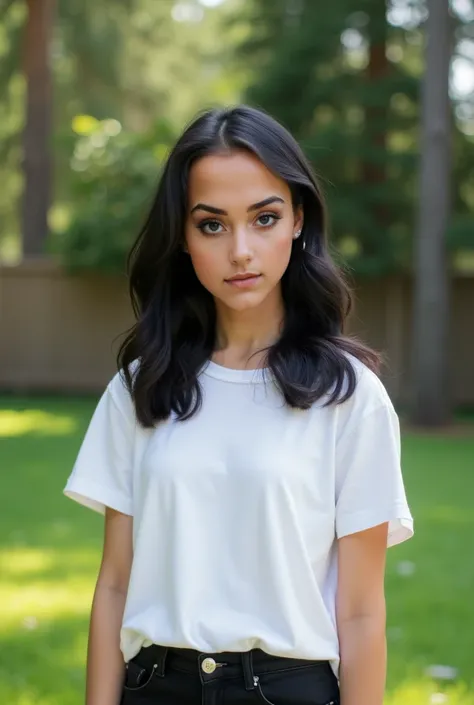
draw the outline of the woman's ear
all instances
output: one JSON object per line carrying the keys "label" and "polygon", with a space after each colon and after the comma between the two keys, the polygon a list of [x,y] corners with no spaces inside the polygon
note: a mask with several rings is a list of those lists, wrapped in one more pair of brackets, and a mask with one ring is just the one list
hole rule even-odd
{"label": "woman's ear", "polygon": [[300,205],[295,209],[294,218],[294,232],[296,233],[297,232],[301,233],[303,229],[304,221],[303,209],[301,205]]}

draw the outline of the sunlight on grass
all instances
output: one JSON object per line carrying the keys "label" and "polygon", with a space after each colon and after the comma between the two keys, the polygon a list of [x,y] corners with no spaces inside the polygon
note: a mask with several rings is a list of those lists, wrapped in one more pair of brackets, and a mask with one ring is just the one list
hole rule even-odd
{"label": "sunlight on grass", "polygon": [[474,705],[474,693],[470,692],[464,684],[454,685],[439,685],[433,681],[420,679],[406,682],[397,687],[387,694],[384,700],[384,705]]}
{"label": "sunlight on grass", "polygon": [[0,551],[0,573],[3,578],[7,577],[14,578],[15,576],[37,574],[41,577],[47,572],[53,574],[67,565],[71,573],[78,574],[90,573],[97,567],[98,557],[95,551],[80,550],[76,549],[73,554],[57,549],[16,547]]}
{"label": "sunlight on grass", "polygon": [[22,574],[22,575],[41,572],[52,567],[55,563],[57,559],[55,555],[52,551],[25,549],[20,549],[4,551],[0,553],[0,573],[4,578],[9,575],[13,576]]}
{"label": "sunlight on grass", "polygon": [[7,437],[20,436],[33,433],[40,435],[69,435],[75,432],[77,427],[76,421],[71,417],[54,414],[38,410],[27,410],[23,411],[9,410],[0,410],[0,437]]}
{"label": "sunlight on grass", "polygon": [[[53,700],[51,696],[42,697],[38,697],[38,694],[30,690],[25,688],[25,690],[17,697],[15,701],[15,705],[52,705],[55,703],[56,699]],[[6,694],[4,702],[7,702],[7,696]],[[2,692],[1,687],[0,689],[0,695]]]}
{"label": "sunlight on grass", "polygon": [[49,620],[72,615],[86,615],[90,610],[92,594],[92,587],[91,580],[74,578],[69,580],[62,580],[55,584],[50,581],[39,581],[20,587],[13,582],[3,580],[0,589],[0,598],[2,605],[0,609],[0,634],[15,628],[21,624],[27,629],[34,629],[43,620]]}
{"label": "sunlight on grass", "polygon": [[98,557],[95,551],[75,551],[73,554],[51,549],[16,548],[0,552],[0,572],[2,576],[0,587],[0,633],[20,628],[27,629],[36,629],[41,623],[73,615],[87,616],[90,609],[94,580],[98,565]]}

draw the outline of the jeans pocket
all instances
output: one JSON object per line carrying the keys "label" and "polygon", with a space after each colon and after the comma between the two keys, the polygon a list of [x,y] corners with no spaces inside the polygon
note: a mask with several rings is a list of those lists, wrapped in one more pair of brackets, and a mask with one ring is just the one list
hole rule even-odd
{"label": "jeans pocket", "polygon": [[338,683],[332,671],[324,672],[318,667],[305,666],[300,668],[255,676],[254,682],[256,694],[260,702],[266,705],[290,705],[296,701],[301,705],[339,705],[340,701]]}
{"label": "jeans pocket", "polygon": [[263,692],[260,682],[260,679],[257,675],[254,679],[254,684],[258,695],[260,700],[267,705],[274,705],[265,695]]}
{"label": "jeans pocket", "polygon": [[142,691],[150,684],[158,667],[155,663],[151,670],[144,668],[131,660],[126,666],[125,677],[123,687],[125,691]]}

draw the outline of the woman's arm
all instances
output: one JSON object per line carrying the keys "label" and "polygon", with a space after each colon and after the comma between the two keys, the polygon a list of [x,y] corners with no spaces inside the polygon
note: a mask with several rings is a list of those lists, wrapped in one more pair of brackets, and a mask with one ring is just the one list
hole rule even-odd
{"label": "woman's arm", "polygon": [[384,586],[384,579],[388,524],[386,523],[370,529],[342,537],[338,543],[338,584],[336,609],[341,661],[340,673],[341,705],[382,705],[384,695],[386,672],[386,620]]}
{"label": "woman's arm", "polygon": [[103,556],[94,596],[91,615],[87,663],[86,705],[118,705],[120,701],[124,672],[124,662],[120,648],[120,632],[129,580],[132,560],[132,517],[106,507],[105,530]]}

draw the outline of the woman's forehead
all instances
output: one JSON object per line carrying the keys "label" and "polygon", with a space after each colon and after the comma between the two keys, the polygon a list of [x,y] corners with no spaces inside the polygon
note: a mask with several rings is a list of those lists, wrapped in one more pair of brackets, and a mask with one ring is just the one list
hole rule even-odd
{"label": "woman's forehead", "polygon": [[[276,195],[287,200],[289,192],[289,188],[285,182],[274,174],[253,154],[242,151],[226,154],[218,154],[205,156],[195,162],[191,167],[188,186],[188,194],[190,201],[196,200],[200,201],[206,198],[230,200],[231,202],[242,201],[250,205],[271,195]],[[214,203],[210,205],[216,205],[225,208],[225,204]]]}

